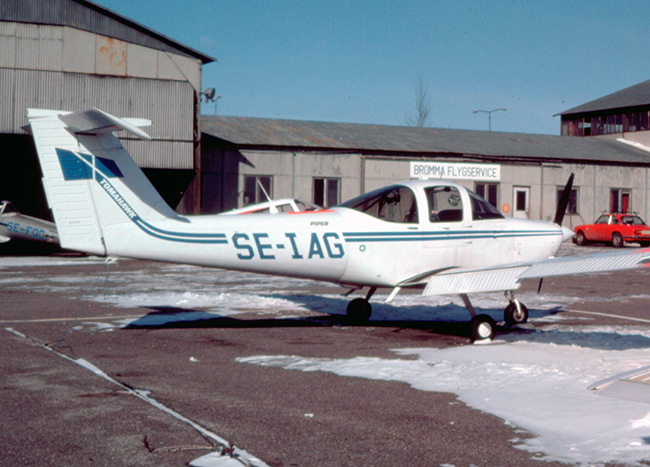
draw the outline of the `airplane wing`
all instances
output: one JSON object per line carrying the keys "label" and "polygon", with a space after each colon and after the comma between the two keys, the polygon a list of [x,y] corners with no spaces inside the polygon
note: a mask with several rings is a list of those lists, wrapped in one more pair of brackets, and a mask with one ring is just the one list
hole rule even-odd
{"label": "airplane wing", "polygon": [[630,251],[619,251],[610,253],[552,258],[540,262],[520,263],[476,270],[464,270],[460,269],[448,270],[430,277],[422,295],[470,294],[469,293],[515,290],[519,288],[522,280],[576,274],[607,272],[619,270],[632,269],[650,264],[650,248]]}

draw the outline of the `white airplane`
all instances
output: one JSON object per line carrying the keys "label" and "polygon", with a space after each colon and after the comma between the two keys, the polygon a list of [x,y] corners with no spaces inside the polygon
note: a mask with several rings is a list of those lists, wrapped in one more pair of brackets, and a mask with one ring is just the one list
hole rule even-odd
{"label": "white airplane", "polygon": [[0,201],[0,243],[4,243],[14,239],[36,241],[54,243],[58,243],[58,236],[55,224],[51,222],[25,215],[20,213],[13,205],[10,201]]}
{"label": "white airplane", "polygon": [[408,181],[372,191],[333,208],[302,212],[232,216],[212,215],[180,216],[166,204],[112,133],[122,129],[139,138],[151,139],[140,127],[151,125],[148,120],[118,118],[97,109],[75,112],[29,109],[28,117],[42,170],[46,195],[57,226],[62,247],[97,255],[111,255],[304,278],[332,282],[354,290],[369,287],[366,297],[353,299],[346,308],[349,318],[360,321],[370,318],[370,298],[379,287],[392,288],[388,302],[404,287],[424,287],[424,295],[460,294],[471,316],[471,331],[473,340],[493,338],[497,324],[486,314],[477,315],[467,294],[504,291],[510,302],[503,315],[508,325],[527,322],[528,310],[513,296],[523,280],[568,274],[635,268],[650,262],[650,248],[602,255],[554,258],[562,243],[574,236],[571,230],[560,226],[566,203],[558,208],[556,223],[507,218],[476,194],[458,184],[441,180]]}

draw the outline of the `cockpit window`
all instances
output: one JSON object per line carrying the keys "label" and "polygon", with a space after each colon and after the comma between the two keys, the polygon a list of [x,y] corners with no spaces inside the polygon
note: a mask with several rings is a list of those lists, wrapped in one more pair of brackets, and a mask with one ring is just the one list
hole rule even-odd
{"label": "cockpit window", "polygon": [[488,202],[477,194],[473,192],[468,190],[472,204],[472,208],[473,220],[500,219],[505,218],[492,204]]}
{"label": "cockpit window", "polygon": [[460,222],[463,218],[463,208],[461,196],[459,192],[455,187],[444,186],[442,187],[434,187],[426,188],[425,191],[428,203],[429,213],[429,218],[430,222]]}
{"label": "cockpit window", "polygon": [[370,192],[341,204],[338,206],[354,209],[385,221],[400,223],[418,223],[417,205],[415,197],[413,193],[409,188],[401,186],[391,186]]}
{"label": "cockpit window", "polygon": [[14,207],[11,202],[7,201],[3,201],[1,202],[0,203],[0,214],[18,213],[16,212],[18,212]]}

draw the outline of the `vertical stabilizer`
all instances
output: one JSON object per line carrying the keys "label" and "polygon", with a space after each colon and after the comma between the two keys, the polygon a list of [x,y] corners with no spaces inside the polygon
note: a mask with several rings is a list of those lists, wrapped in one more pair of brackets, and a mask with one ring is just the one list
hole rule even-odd
{"label": "vertical stabilizer", "polygon": [[139,215],[148,219],[167,218],[178,218],[177,214],[166,204],[128,154],[112,132],[124,130],[140,138],[150,139],[148,135],[138,128],[151,123],[145,120],[120,119],[95,109],[75,113],[59,111],[29,109],[28,117],[42,171],[45,193],[57,227],[62,247],[99,255],[112,254],[107,248],[104,233],[108,227],[126,222],[136,209]]}

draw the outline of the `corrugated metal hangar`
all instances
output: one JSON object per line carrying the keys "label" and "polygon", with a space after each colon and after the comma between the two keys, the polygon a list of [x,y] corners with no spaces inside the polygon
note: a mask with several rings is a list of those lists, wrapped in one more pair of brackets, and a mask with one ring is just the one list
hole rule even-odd
{"label": "corrugated metal hangar", "polygon": [[484,196],[507,215],[550,220],[555,211],[558,194],[572,171],[576,176],[566,226],[592,220],[605,210],[635,211],[647,219],[650,208],[650,80],[559,114],[562,136],[556,136],[247,118],[200,116],[201,70],[214,59],[92,2],[84,0],[3,0],[0,10],[0,153],[3,165],[0,174],[0,199],[10,199],[20,211],[49,219],[31,138],[20,129],[26,122],[27,107],[81,110],[94,106],[118,116],[147,118],[153,122],[151,143],[123,137],[123,143],[169,203],[182,213],[214,213],[264,200],[260,184],[273,198],[294,197],[327,207],[383,185],[410,178],[438,177],[456,180]]}
{"label": "corrugated metal hangar", "polygon": [[27,108],[78,110],[96,107],[118,116],[136,116],[149,119],[154,123],[147,131],[154,139],[150,142],[124,138],[123,144],[172,206],[179,205],[183,192],[187,193],[178,209],[186,212],[197,210],[201,200],[190,197],[192,190],[186,190],[194,177],[200,154],[200,134],[199,127],[202,65],[215,60],[92,2],[81,0],[3,0],[0,10],[0,153],[2,157],[2,169],[0,173],[0,197],[11,200],[20,211],[50,219],[40,182],[40,174],[31,139],[20,127],[27,124],[26,114]]}

